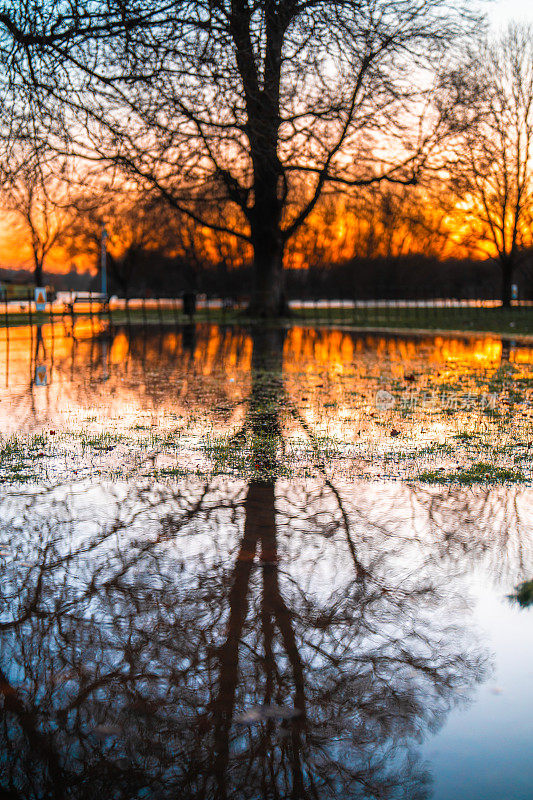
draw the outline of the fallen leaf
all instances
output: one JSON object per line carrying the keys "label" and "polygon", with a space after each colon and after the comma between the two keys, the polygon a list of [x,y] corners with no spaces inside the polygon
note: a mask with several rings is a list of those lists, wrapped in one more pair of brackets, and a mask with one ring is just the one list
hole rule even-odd
{"label": "fallen leaf", "polygon": [[252,706],[246,711],[236,717],[235,721],[240,724],[254,724],[269,719],[275,719],[282,720],[293,719],[301,715],[302,710],[279,705],[264,705],[260,706]]}
{"label": "fallen leaf", "polygon": [[92,733],[99,738],[103,739],[111,737],[120,735],[123,731],[118,726],[110,725],[106,725],[102,724],[97,726],[93,729]]}

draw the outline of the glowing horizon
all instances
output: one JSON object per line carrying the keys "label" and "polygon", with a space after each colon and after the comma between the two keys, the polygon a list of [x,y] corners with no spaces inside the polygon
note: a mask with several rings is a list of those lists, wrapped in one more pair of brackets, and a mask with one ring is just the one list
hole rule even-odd
{"label": "glowing horizon", "polygon": [[[20,225],[13,222],[14,215],[5,211],[0,221],[0,268],[33,272],[33,261],[29,237],[25,236]],[[332,240],[332,226],[321,220],[319,212],[315,211],[313,215],[312,230],[323,244],[327,238],[328,263],[341,263],[353,257],[358,251],[357,247],[352,247],[354,221],[346,215],[337,214],[333,227],[337,229],[337,241]],[[498,30],[513,21],[533,23],[533,5],[525,0],[497,0],[486,4],[487,19],[493,31]],[[74,267],[77,271],[97,273],[95,254],[81,253],[73,256],[60,247],[56,247],[50,253],[44,265],[46,272],[65,275]],[[436,257],[442,260],[465,257],[480,261],[493,257],[492,253],[473,253],[461,241],[461,222],[456,220],[449,231],[449,242]],[[286,254],[286,265],[295,268],[305,268],[309,265],[306,253],[296,245]],[[217,249],[214,243],[214,236],[208,233],[203,244],[206,262],[217,263]],[[425,252],[423,243],[413,241],[408,253]],[[301,231],[295,241],[301,237],[305,247],[306,233]],[[366,221],[358,220],[359,227],[364,227]],[[120,249],[115,248],[115,254],[120,254]],[[383,255],[378,250],[375,255]]]}

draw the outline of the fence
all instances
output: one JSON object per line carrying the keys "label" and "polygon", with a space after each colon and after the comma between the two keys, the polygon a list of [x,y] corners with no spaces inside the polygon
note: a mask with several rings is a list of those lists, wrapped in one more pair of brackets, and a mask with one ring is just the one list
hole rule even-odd
{"label": "fence", "polygon": [[[325,298],[289,299],[287,316],[291,323],[311,325],[336,325],[367,329],[389,329],[394,328],[464,330],[495,330],[512,333],[533,333],[533,300],[514,300],[510,308],[503,308],[498,300],[463,298],[426,298],[326,299]],[[181,325],[193,322],[209,322],[224,324],[249,321],[246,312],[249,302],[249,297],[225,297],[202,294],[185,293],[180,297],[155,297],[109,298],[96,293],[59,293],[45,304],[45,311],[37,311],[33,296],[29,293],[26,299],[9,300],[5,293],[0,299],[0,324],[6,328],[22,325],[69,322],[74,325],[77,320],[85,318],[92,322],[97,320],[109,326],[120,325],[153,326]]]}

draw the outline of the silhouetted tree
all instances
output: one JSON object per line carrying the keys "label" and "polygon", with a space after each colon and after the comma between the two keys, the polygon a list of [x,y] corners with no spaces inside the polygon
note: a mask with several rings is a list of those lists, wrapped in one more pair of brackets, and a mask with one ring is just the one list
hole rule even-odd
{"label": "silhouetted tree", "polygon": [[19,142],[9,149],[0,162],[0,206],[14,222],[15,231],[20,235],[19,246],[21,250],[28,244],[31,250],[35,283],[39,286],[43,286],[43,269],[47,258],[53,250],[65,242],[65,238],[73,225],[73,211],[69,195],[69,184],[64,170],[65,164],[28,142]]}
{"label": "silhouetted tree", "polygon": [[445,102],[450,106],[448,113],[451,126],[458,126],[462,132],[449,152],[448,174],[453,203],[447,207],[456,221],[460,234],[485,255],[496,255],[501,269],[501,298],[504,306],[510,306],[513,277],[526,249],[533,245],[533,32],[530,26],[513,24],[499,38],[485,39],[471,47],[462,65],[448,77]]}
{"label": "silhouetted tree", "polygon": [[79,0],[67,6],[8,0],[0,13],[0,34],[12,86],[30,86],[34,103],[39,104],[45,137],[82,156],[120,167],[129,176],[205,227],[241,239],[253,248],[255,287],[250,308],[256,314],[270,316],[285,311],[283,257],[287,244],[315,207],[327,185],[342,190],[382,182],[413,183],[443,130],[440,118],[419,119],[436,62],[457,37],[464,34],[472,17],[472,4],[445,0],[378,0],[372,3],[284,0],[197,2],[86,2]]}

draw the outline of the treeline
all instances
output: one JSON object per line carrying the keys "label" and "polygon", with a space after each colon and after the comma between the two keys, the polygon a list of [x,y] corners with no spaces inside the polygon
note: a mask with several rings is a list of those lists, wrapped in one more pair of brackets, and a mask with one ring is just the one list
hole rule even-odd
{"label": "treeline", "polygon": [[[397,256],[356,256],[341,262],[316,262],[300,268],[287,267],[285,271],[287,299],[348,299],[359,300],[382,299],[500,299],[500,270],[496,259],[443,258],[419,253],[408,253]],[[183,256],[170,256],[156,250],[135,249],[118,257],[108,254],[108,288],[110,294],[125,297],[147,296],[178,297],[185,291],[238,299],[249,296],[253,286],[253,268],[251,263],[228,265],[227,260],[217,263],[186,260]],[[67,273],[45,272],[42,281],[58,290],[101,291],[101,279],[98,273],[72,269]],[[533,252],[528,252],[515,273],[518,300],[533,300]],[[0,282],[32,284],[32,273],[26,270],[0,269]]]}
{"label": "treeline", "polygon": [[[466,259],[449,259],[442,261],[433,256],[425,256],[421,254],[411,254],[394,258],[381,257],[375,258],[354,258],[342,264],[334,264],[327,267],[313,267],[305,271],[291,270],[287,277],[289,292],[294,297],[316,297],[363,300],[372,299],[433,299],[437,298],[466,299],[498,299],[500,295],[500,270],[495,260],[477,261]],[[531,275],[527,274],[520,286],[521,298],[533,298],[533,280]]]}
{"label": "treeline", "polygon": [[[287,268],[285,272],[287,299],[342,299],[359,300],[382,299],[430,299],[441,298],[498,300],[500,296],[500,271],[496,260],[448,259],[443,261],[435,257],[421,254],[410,254],[393,258],[385,257],[368,258],[357,257],[343,263],[315,265],[304,268]],[[191,265],[178,258],[166,257],[156,253],[137,253],[135,269],[129,277],[126,289],[123,282],[115,278],[112,268],[108,274],[109,292],[121,296],[179,296],[187,290],[216,297],[241,298],[249,297],[253,286],[253,269],[251,264],[227,268],[226,264]],[[515,275],[519,300],[533,300],[533,272],[525,262]],[[85,278],[85,288],[100,291],[100,277],[96,275],[89,281]],[[53,282],[57,285],[59,276],[55,276]]]}
{"label": "treeline", "polygon": [[[69,272],[61,273],[44,271],[42,275],[42,280],[45,286],[51,286],[57,290],[84,291],[90,290],[94,286],[95,280],[94,276],[89,270],[80,272],[72,268]],[[15,284],[19,286],[27,285],[29,292],[33,292],[34,280],[34,276],[32,272],[24,269],[18,269],[0,268],[0,285],[4,285]]]}

